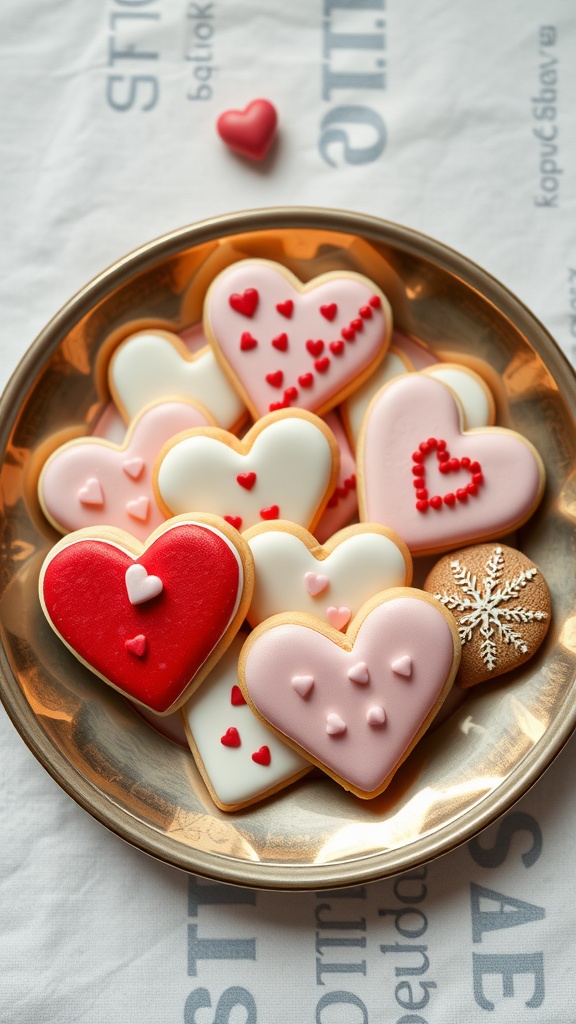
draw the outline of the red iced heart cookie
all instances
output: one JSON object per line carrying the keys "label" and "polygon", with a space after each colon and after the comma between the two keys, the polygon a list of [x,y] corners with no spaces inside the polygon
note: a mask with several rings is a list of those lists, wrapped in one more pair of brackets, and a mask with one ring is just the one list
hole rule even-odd
{"label": "red iced heart cookie", "polygon": [[[354,619],[346,637],[320,624],[315,617],[306,615],[276,615],[256,628],[247,640],[240,659],[239,683],[253,710],[287,741],[343,785],[365,799],[381,793],[423,732],[446,695],[454,677],[460,657],[460,643],[454,620],[444,607],[420,591],[397,588],[370,601]],[[410,659],[411,671],[408,677],[395,671],[399,659]]]}
{"label": "red iced heart cookie", "polygon": [[[279,406],[278,388],[284,388],[284,403],[322,414],[357,387],[369,375],[384,356],[391,334],[391,312],[385,297],[369,279],[357,274],[343,271],[325,274],[304,285],[280,264],[257,259],[241,261],[228,267],[217,276],[210,287],[205,302],[205,329],[238,389],[249,405],[255,419]],[[237,305],[248,294],[258,297],[250,317],[250,332],[260,343],[248,350],[242,341],[246,327],[246,312]],[[370,319],[362,319],[362,310],[370,310]],[[358,321],[360,328],[350,326]]]}
{"label": "red iced heart cookie", "polygon": [[160,714],[175,710],[210,671],[232,639],[246,613],[252,591],[252,558],[242,538],[215,516],[181,517],[158,529],[143,548],[130,535],[111,529],[105,533],[93,527],[68,536],[56,545],[45,559],[40,578],[40,597],[47,620],[71,651],[99,676],[130,698]]}
{"label": "red iced heart cookie", "polygon": [[455,548],[467,542],[501,536],[521,525],[532,514],[542,495],[544,484],[544,469],[538,453],[528,441],[513,431],[490,427],[468,431],[462,429],[461,407],[450,388],[427,374],[412,373],[395,379],[384,387],[370,405],[361,432],[358,451],[360,515],[363,520],[385,524],[400,534],[412,552],[422,554]]}
{"label": "red iced heart cookie", "polygon": [[277,113],[275,107],[267,99],[255,99],[243,110],[229,110],[220,115],[217,122],[217,131],[224,142],[233,150],[252,160],[262,160],[269,150],[275,138],[277,123]]}

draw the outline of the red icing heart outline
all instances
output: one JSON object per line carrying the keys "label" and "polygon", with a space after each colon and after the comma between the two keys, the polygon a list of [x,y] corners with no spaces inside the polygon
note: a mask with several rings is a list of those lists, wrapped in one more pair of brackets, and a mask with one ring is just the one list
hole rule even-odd
{"label": "red icing heart outline", "polygon": [[[430,507],[436,511],[442,510],[443,506],[454,507],[457,501],[463,503],[467,501],[469,496],[477,495],[479,487],[483,485],[484,479],[480,464],[466,457],[452,459],[444,439],[429,438],[419,444],[418,450],[412,454],[414,485],[416,489],[416,509],[421,513],[426,513]],[[426,485],[426,472],[425,461],[435,450],[439,471],[443,474],[457,473],[463,470],[470,474],[470,480],[465,487],[457,489],[456,492],[448,492],[443,496],[437,494],[430,497]]]}

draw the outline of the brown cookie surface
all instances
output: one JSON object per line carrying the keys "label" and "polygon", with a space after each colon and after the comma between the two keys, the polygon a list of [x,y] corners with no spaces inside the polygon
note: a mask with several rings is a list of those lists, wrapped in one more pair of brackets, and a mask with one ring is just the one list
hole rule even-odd
{"label": "brown cookie surface", "polygon": [[441,558],[426,578],[423,589],[442,603],[456,619],[462,647],[460,667],[455,680],[460,687],[467,688],[494,678],[523,664],[538,650],[548,630],[551,616],[551,598],[546,582],[539,569],[522,552],[507,546],[496,544],[481,544],[461,549]]}

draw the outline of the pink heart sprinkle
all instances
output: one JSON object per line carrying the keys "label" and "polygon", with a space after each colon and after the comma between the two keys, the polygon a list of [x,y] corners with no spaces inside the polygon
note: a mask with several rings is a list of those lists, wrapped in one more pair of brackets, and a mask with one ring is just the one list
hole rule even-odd
{"label": "pink heart sprinkle", "polygon": [[375,705],[370,707],[367,713],[367,721],[369,725],[379,725],[384,724],[386,717],[383,706]]}
{"label": "pink heart sprinkle", "polygon": [[328,713],[326,721],[326,731],[328,735],[339,735],[346,731],[347,725],[337,713]]}
{"label": "pink heart sprinkle", "polygon": [[314,572],[307,572],[305,575],[305,584],[307,592],[310,596],[314,597],[320,594],[328,587],[330,581],[326,575],[318,574]]}
{"label": "pink heart sprinkle", "polygon": [[347,673],[348,677],[351,681],[361,685],[368,684],[370,677],[366,663],[362,661],[353,666]]}
{"label": "pink heart sprinkle", "polygon": [[291,684],[293,688],[301,697],[305,698],[311,691],[314,686],[314,680],[313,676],[307,675],[301,676],[297,675],[292,677]]}
{"label": "pink heart sprinkle", "polygon": [[412,660],[408,654],[397,658],[391,662],[391,667],[393,672],[404,677],[409,678],[412,673]]}
{"label": "pink heart sprinkle", "polygon": [[144,458],[136,457],[124,462],[122,468],[126,475],[135,480],[139,479],[144,468]]}
{"label": "pink heart sprinkle", "polygon": [[85,485],[79,490],[78,495],[79,500],[83,505],[102,506],[104,503],[104,497],[101,485],[99,481],[96,477],[87,478]]}
{"label": "pink heart sprinkle", "polygon": [[351,618],[351,609],[345,606],[337,607],[331,606],[326,609],[326,616],[329,623],[336,629],[341,630],[347,625]]}
{"label": "pink heart sprinkle", "polygon": [[150,504],[149,499],[145,496],[141,496],[140,498],[127,502],[125,507],[128,515],[137,520],[145,523],[148,517]]}

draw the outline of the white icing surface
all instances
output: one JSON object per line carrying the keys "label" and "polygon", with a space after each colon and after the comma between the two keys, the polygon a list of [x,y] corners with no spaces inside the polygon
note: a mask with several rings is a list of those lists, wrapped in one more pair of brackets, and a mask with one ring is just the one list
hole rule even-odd
{"label": "white icing surface", "polygon": [[[239,635],[198,690],[185,704],[182,711],[195,743],[204,769],[219,800],[224,804],[231,805],[256,800],[271,789],[289,783],[293,777],[308,767],[309,763],[279,739],[255,716],[247,704],[233,705],[230,698],[232,687],[238,683],[237,664],[245,636]],[[224,746],[219,740],[230,727],[237,728],[241,742],[239,747]],[[269,746],[272,760],[268,766],[255,763],[250,756],[264,745]]]}
{"label": "white icing surface", "polygon": [[[391,539],[378,533],[356,533],[344,540],[323,560],[316,559],[303,541],[275,526],[248,539],[255,563],[255,585],[252,603],[248,615],[250,623],[255,625],[271,615],[285,611],[308,612],[328,622],[327,609],[332,606],[339,608],[345,605],[354,615],[369,598],[381,591],[406,584],[406,565],[401,551]],[[306,585],[306,573],[328,576],[329,584],[316,596],[311,596]]]}
{"label": "white icing surface", "polygon": [[471,429],[487,426],[493,423],[492,407],[489,398],[489,389],[479,376],[466,368],[439,363],[427,369],[426,373],[441,381],[453,390],[462,404],[464,415],[464,427]]}
{"label": "white icing surface", "polygon": [[411,371],[406,358],[402,356],[391,348],[383,361],[373,372],[367,381],[343,403],[344,411],[352,442],[356,447],[364,415],[370,402],[376,393],[389,381]]}
{"label": "white icing surface", "polygon": [[226,429],[236,424],[246,412],[245,407],[218,363],[211,349],[207,348],[191,359],[184,358],[176,345],[183,344],[174,336],[175,345],[164,333],[144,332],[132,336],[120,345],[111,361],[109,371],[110,385],[129,422],[148,403],[169,397],[188,397],[202,403],[214,417],[217,423]]}
{"label": "white icing surface", "polygon": [[[223,516],[241,517],[241,530],[262,521],[260,511],[277,504],[279,508],[279,517],[307,527],[312,523],[330,484],[332,469],[332,450],[324,433],[308,419],[292,416],[276,420],[263,428],[257,436],[248,455],[240,454],[222,440],[196,433],[178,442],[168,450],[158,469],[157,484],[162,498],[173,514],[191,511],[211,512]],[[256,472],[256,481],[249,491],[238,483],[237,475]]]}

